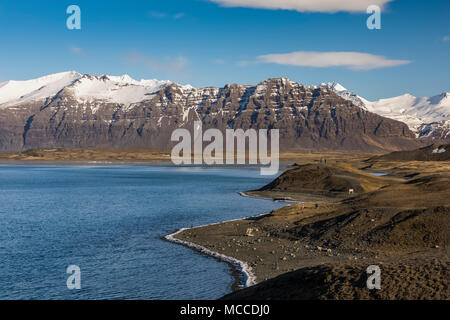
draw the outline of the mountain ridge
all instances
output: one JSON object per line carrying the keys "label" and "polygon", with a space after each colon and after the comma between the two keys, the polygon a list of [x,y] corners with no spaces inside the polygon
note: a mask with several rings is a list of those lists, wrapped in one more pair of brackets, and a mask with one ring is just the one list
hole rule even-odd
{"label": "mountain ridge", "polygon": [[[10,100],[0,104],[0,150],[17,151],[33,148],[50,147],[77,148],[100,147],[125,147],[168,148],[173,144],[170,140],[171,134],[177,128],[192,129],[193,121],[202,121],[204,129],[216,128],[222,131],[229,129],[280,129],[280,147],[285,150],[299,149],[320,150],[356,150],[369,151],[402,150],[419,146],[412,133],[405,124],[370,112],[343,98],[328,88],[304,86],[287,78],[270,78],[255,85],[228,84],[221,88],[215,87],[195,88],[189,85],[184,86],[170,81],[148,80],[137,81],[128,76],[96,76],[67,72],[29,82],[22,82],[27,88],[10,92],[7,84],[0,88],[0,97],[5,97],[1,93],[8,92]],[[16,89],[19,82],[13,82]]]}
{"label": "mountain ridge", "polygon": [[445,92],[434,96],[426,97],[416,97],[408,93],[396,97],[379,99],[375,101],[369,101],[362,97],[346,89],[338,83],[326,83],[322,84],[342,97],[354,101],[354,103],[373,113],[406,123],[410,129],[415,133],[417,138],[421,138],[430,143],[441,140],[450,140],[450,92]]}

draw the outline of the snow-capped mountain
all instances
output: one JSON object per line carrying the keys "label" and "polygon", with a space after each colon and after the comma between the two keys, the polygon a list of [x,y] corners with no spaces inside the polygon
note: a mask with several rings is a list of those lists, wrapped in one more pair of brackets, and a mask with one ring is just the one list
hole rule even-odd
{"label": "snow-capped mountain", "polygon": [[417,97],[407,94],[401,96],[375,101],[369,101],[353,93],[337,83],[327,83],[320,86],[328,88],[347,100],[350,100],[369,111],[385,117],[400,121],[406,123],[410,129],[420,138],[424,138],[445,139],[450,138],[450,93],[443,93],[436,96],[428,97]]}
{"label": "snow-capped mountain", "polygon": [[[50,75],[27,81],[9,81],[0,83],[0,108],[18,106],[33,102],[45,101],[55,96],[64,89],[81,104],[90,104],[94,102],[117,103],[127,106],[150,99],[160,90],[174,83],[167,80],[162,81],[154,79],[137,81],[127,75],[117,76],[111,76],[107,75],[99,76],[83,75],[74,71],[70,71]],[[369,101],[352,92],[337,82],[322,83],[319,87],[328,89],[336,93],[343,98],[364,109],[382,116],[406,123],[411,130],[419,137],[445,138],[450,137],[450,93],[445,93],[437,96],[418,98],[408,94],[397,97],[375,101]],[[266,91],[265,82],[261,82],[256,89],[256,95]],[[179,86],[186,91],[196,91],[192,86]],[[291,80],[283,78],[285,82]],[[183,111],[185,117],[187,111]]]}
{"label": "snow-capped mountain", "polygon": [[180,85],[170,81],[144,80],[137,81],[128,76],[102,76],[82,75],[76,72],[65,72],[27,81],[10,81],[0,84],[0,150],[16,151],[33,148],[143,147],[148,148],[167,149],[172,145],[171,134],[175,129],[185,128],[191,131],[195,121],[202,121],[204,130],[215,128],[223,132],[227,129],[254,129],[267,128],[280,130],[280,148],[286,150],[298,149],[321,150],[357,150],[374,151],[416,148],[419,144],[406,124],[386,118],[363,109],[350,100],[356,97],[351,94],[344,94],[345,88],[335,85],[333,89],[338,90],[344,99],[330,89],[321,87],[311,88],[285,78],[267,79],[256,85],[228,84],[221,88],[215,87],[196,88]]}
{"label": "snow-capped mountain", "polygon": [[147,80],[136,81],[127,75],[119,76],[103,76],[99,77],[87,75],[84,75],[73,85],[69,88],[73,93],[74,96],[81,101],[103,100],[105,101],[124,104],[130,104],[140,102],[151,98],[154,93],[171,84],[171,81]]}
{"label": "snow-capped mountain", "polygon": [[0,107],[7,107],[22,104],[27,102],[43,100],[56,95],[66,87],[80,102],[96,100],[126,104],[136,103],[150,98],[153,93],[172,83],[171,81],[147,80],[136,81],[127,75],[117,76],[99,76],[83,75],[74,71],[60,73],[54,74],[27,81],[11,81],[0,83]]}
{"label": "snow-capped mountain", "polygon": [[329,89],[336,93],[345,99],[351,101],[356,105],[362,107],[364,106],[364,103],[359,96],[348,90],[340,84],[336,82],[329,82],[327,83],[321,83],[320,87]]}
{"label": "snow-capped mountain", "polygon": [[58,73],[31,80],[23,81],[15,81],[13,80],[0,83],[0,107],[23,103],[24,102],[43,99],[56,95],[63,88],[72,84],[81,78],[81,74],[73,71],[68,72]]}

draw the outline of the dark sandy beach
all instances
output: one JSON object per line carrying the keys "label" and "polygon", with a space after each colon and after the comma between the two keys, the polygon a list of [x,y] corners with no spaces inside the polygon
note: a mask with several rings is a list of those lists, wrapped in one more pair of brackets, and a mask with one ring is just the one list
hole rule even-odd
{"label": "dark sandy beach", "polygon": [[[448,174],[450,166],[449,162],[407,163],[373,161],[350,166],[346,164],[318,165],[300,167],[301,178],[312,172],[314,177],[323,176],[322,180],[313,182],[326,187],[305,197],[301,190],[306,182],[297,183],[294,175],[283,176],[268,190],[246,192],[245,195],[278,198],[282,196],[305,202],[290,204],[265,216],[221,223],[203,227],[184,230],[177,234],[176,238],[199,245],[211,251],[246,262],[256,278],[257,285],[228,295],[226,299],[450,299],[448,280],[450,229],[450,178]],[[370,265],[379,265],[385,278],[381,290],[371,291],[366,288],[366,268]],[[360,190],[356,195],[336,196],[339,192],[331,192],[329,197],[317,196],[324,193],[325,188],[347,188],[346,183],[352,183],[354,188]],[[381,172],[390,172],[389,176],[379,178],[359,169],[368,166]],[[362,176],[355,180],[356,175]]]}

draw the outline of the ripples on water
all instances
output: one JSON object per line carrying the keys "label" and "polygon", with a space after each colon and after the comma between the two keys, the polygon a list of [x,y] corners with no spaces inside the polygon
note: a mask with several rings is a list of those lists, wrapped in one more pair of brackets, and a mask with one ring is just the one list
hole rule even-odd
{"label": "ripples on water", "polygon": [[[195,168],[145,167],[70,167],[0,166],[0,299],[215,299],[229,292],[233,281],[228,265],[198,254],[187,248],[163,241],[159,238],[179,228],[200,225],[263,213],[284,205],[270,201],[240,197],[236,192],[257,188],[269,182],[272,178],[259,176],[259,170]],[[73,264],[81,267],[82,291],[69,291],[66,286],[66,267]]]}

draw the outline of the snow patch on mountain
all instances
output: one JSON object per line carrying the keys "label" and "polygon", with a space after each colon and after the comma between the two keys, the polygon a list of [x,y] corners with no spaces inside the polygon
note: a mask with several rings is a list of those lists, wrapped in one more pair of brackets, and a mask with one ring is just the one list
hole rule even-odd
{"label": "snow patch on mountain", "polygon": [[450,120],[445,120],[443,121],[430,123],[421,125],[419,128],[419,136],[422,137],[432,137],[440,139],[446,139],[450,138]]}
{"label": "snow patch on mountain", "polygon": [[[50,75],[26,81],[9,81],[0,83],[0,107],[9,107],[28,102],[37,101],[53,97],[66,88],[70,91],[79,102],[90,102],[98,100],[128,105],[150,99],[154,93],[173,83],[167,80],[162,81],[154,79],[137,81],[128,75],[116,76],[99,76],[83,75],[74,71],[70,71]],[[192,89],[194,88],[188,85],[181,88]]]}
{"label": "snow patch on mountain", "polygon": [[431,97],[417,97],[407,94],[401,96],[375,101],[369,101],[355,94],[336,82],[331,82],[327,83],[322,83],[319,87],[327,88],[333,91],[342,97],[353,102],[368,111],[389,118],[406,123],[411,131],[415,132],[418,137],[427,137],[439,132],[442,138],[449,136],[450,116],[450,93],[445,93]]}
{"label": "snow patch on mountain", "polygon": [[3,82],[0,86],[0,107],[14,105],[29,101],[44,99],[55,95],[66,86],[70,85],[81,78],[81,74],[74,71],[68,71],[70,72],[57,73],[31,80],[21,81],[14,81],[14,80]]}
{"label": "snow patch on mountain", "polygon": [[415,117],[420,118],[426,121],[433,120],[449,120],[446,118],[450,117],[450,104],[449,93],[445,93],[440,95],[432,97],[426,97],[418,98],[408,94],[393,98],[387,99],[382,99],[378,101],[367,103],[369,108],[377,112],[384,113],[399,114],[415,116]]}
{"label": "snow patch on mountain", "polygon": [[411,130],[415,132],[420,136],[424,124],[439,123],[450,120],[450,93],[444,93],[439,95],[431,97],[417,97],[407,94],[401,96],[388,99],[383,99],[373,102],[366,101],[365,105],[368,111],[376,113],[386,117],[401,121],[407,124]]}
{"label": "snow patch on mountain", "polygon": [[154,94],[154,93],[171,84],[171,81],[146,80],[136,81],[127,75],[119,76],[103,76],[99,77],[95,76],[85,75],[69,88],[77,99],[81,102],[91,102],[98,100],[128,105],[150,99]]}
{"label": "snow patch on mountain", "polygon": [[330,82],[326,83],[321,83],[320,86],[322,88],[326,88],[336,93],[343,98],[347,100],[351,101],[356,105],[360,107],[364,108],[364,103],[361,97],[358,96],[352,92],[348,90],[343,86],[340,84],[336,82]]}
{"label": "snow patch on mountain", "polygon": [[[123,104],[128,108],[132,108],[135,104],[150,99],[160,90],[170,85],[175,84],[181,93],[175,93],[173,97],[176,101],[186,96],[189,103],[199,105],[206,96],[217,96],[220,92],[219,88],[211,87],[197,89],[189,85],[181,86],[168,80],[144,79],[138,81],[128,75],[114,76],[105,75],[101,76],[82,75],[74,70],[50,75],[31,80],[21,81],[8,81],[0,83],[0,108],[27,106],[27,103],[37,101],[41,102],[46,99],[53,98],[61,92],[67,93],[82,105],[92,104],[96,105],[100,102]],[[450,92],[431,97],[417,97],[407,94],[401,96],[375,101],[369,101],[347,89],[337,82],[328,82],[310,88],[324,88],[334,92],[343,98],[368,111],[389,118],[403,122],[419,137],[450,138]],[[264,96],[276,96],[280,94],[280,89],[288,84],[292,86],[302,86],[286,78],[275,79],[279,85],[273,87],[269,93],[266,88],[271,79],[266,80],[255,86],[242,86],[250,94],[254,93],[249,89],[253,88],[257,97]],[[241,103],[241,112],[248,102],[247,98],[244,94]],[[187,119],[190,110],[183,110],[183,122]],[[227,112],[226,107],[223,111]]]}
{"label": "snow patch on mountain", "polygon": [[446,151],[446,149],[444,148],[437,148],[433,150],[432,153],[435,154],[445,153]]}

